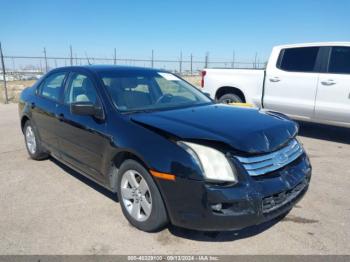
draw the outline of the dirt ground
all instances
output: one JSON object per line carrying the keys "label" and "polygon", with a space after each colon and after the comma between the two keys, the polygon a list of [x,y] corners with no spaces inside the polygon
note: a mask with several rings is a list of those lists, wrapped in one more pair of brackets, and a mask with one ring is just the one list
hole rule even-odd
{"label": "dirt ground", "polygon": [[[25,81],[18,80],[14,81],[8,81],[7,84],[8,96],[8,100],[11,102],[18,102],[19,94],[20,96],[21,91],[26,87],[32,86],[35,82],[35,80],[29,80]],[[3,103],[5,100],[4,85],[3,81],[0,81],[0,103]]]}
{"label": "dirt ground", "polygon": [[41,161],[30,160],[24,146],[23,137],[19,128],[17,104],[0,105],[0,254],[237,254],[350,254],[350,130],[346,129],[309,124],[301,124],[300,139],[310,156],[313,167],[313,175],[310,188],[303,200],[281,221],[274,221],[235,232],[206,233],[182,229],[171,226],[158,233],[144,233],[130,226],[122,214],[116,196],[52,159]]}

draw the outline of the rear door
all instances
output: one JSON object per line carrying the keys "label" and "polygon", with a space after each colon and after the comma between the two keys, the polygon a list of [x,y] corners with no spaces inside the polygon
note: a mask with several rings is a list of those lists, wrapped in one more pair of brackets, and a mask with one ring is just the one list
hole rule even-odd
{"label": "rear door", "polygon": [[350,123],[350,47],[335,46],[328,48],[329,53],[325,69],[325,73],[320,74],[315,109],[315,118],[322,120],[329,121]]}
{"label": "rear door", "polygon": [[41,83],[36,91],[36,97],[35,101],[31,103],[32,111],[32,121],[34,122],[34,126],[36,127],[41,140],[45,147],[51,151],[51,153],[58,153],[58,146],[57,129],[59,122],[57,115],[57,108],[61,102],[60,102],[64,84],[67,74],[66,72],[61,71],[49,74]]}
{"label": "rear door", "polygon": [[289,115],[298,116],[309,118],[313,117],[314,111],[316,93],[319,74],[318,71],[318,63],[320,47],[303,47],[282,49],[279,54],[276,65],[269,64],[266,71],[264,102],[264,107],[270,109],[282,112]]}

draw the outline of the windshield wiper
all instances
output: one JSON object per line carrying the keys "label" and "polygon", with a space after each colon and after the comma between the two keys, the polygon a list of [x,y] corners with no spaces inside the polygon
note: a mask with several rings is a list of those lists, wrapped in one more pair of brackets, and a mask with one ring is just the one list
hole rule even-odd
{"label": "windshield wiper", "polygon": [[129,110],[122,112],[126,114],[142,113],[147,113],[157,111],[157,109],[136,109],[134,110]]}

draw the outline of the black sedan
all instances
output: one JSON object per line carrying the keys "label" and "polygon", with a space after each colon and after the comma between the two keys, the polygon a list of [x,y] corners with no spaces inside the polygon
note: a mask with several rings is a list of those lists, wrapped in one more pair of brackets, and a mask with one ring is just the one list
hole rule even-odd
{"label": "black sedan", "polygon": [[243,108],[217,104],[193,86],[177,76],[168,71],[133,67],[101,66],[61,67],[48,73],[33,86],[24,90],[20,96],[19,113],[26,146],[31,159],[39,160],[51,156],[117,194],[124,214],[131,224],[144,231],[159,230],[170,222],[175,225],[198,230],[234,230],[261,223],[287,213],[307,190],[311,175],[311,166],[303,148],[296,138],[298,128],[295,123],[282,114],[250,108]]}

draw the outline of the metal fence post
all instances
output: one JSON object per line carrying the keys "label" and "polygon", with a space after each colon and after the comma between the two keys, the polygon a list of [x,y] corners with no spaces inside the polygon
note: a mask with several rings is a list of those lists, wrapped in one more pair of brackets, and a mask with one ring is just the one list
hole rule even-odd
{"label": "metal fence post", "polygon": [[73,66],[73,56],[72,47],[70,44],[70,65]]}
{"label": "metal fence post", "polygon": [[193,74],[193,56],[191,52],[190,59],[190,73],[192,77]]}
{"label": "metal fence post", "polygon": [[205,67],[203,68],[208,68],[209,64],[209,52],[207,52],[205,56]]}
{"label": "metal fence post", "polygon": [[234,66],[235,60],[235,52],[233,49],[232,62],[232,66],[231,64],[232,68],[234,68],[235,64]]}
{"label": "metal fence post", "polygon": [[255,53],[254,64],[254,69],[258,68],[257,67],[257,52]]}
{"label": "metal fence post", "polygon": [[151,62],[151,66],[153,69],[154,65],[154,51],[152,48]]}
{"label": "metal fence post", "polygon": [[114,65],[116,65],[116,48],[114,48]]}
{"label": "metal fence post", "polygon": [[180,51],[179,67],[179,73],[182,74],[182,51]]}
{"label": "metal fence post", "polygon": [[1,41],[0,44],[0,52],[2,68],[3,78],[4,85],[5,97],[5,104],[8,104],[8,95],[7,90],[6,73],[4,60],[4,56],[3,55]]}
{"label": "metal fence post", "polygon": [[45,66],[45,73],[49,72],[48,71],[48,67],[47,58],[46,49],[44,46],[44,51],[42,52],[44,52]]}

